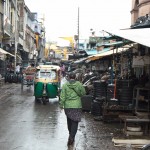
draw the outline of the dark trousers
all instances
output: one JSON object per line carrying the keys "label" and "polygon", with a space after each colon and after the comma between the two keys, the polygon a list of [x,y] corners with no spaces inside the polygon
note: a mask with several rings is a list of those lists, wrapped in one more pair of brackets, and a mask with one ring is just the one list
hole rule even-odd
{"label": "dark trousers", "polygon": [[78,129],[78,122],[76,121],[74,121],[67,117],[67,122],[69,134],[71,139],[74,139]]}

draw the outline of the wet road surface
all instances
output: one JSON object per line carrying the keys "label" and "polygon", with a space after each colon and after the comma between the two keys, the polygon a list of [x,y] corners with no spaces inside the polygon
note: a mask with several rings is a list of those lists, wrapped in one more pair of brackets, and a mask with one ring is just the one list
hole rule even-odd
{"label": "wet road surface", "polygon": [[120,133],[120,124],[113,125],[110,123],[106,124],[100,121],[94,121],[93,116],[87,112],[83,112],[83,117],[81,122],[80,122],[74,145],[69,147],[67,147],[68,134],[66,118],[64,112],[60,112],[58,105],[58,99],[50,99],[48,105],[44,105],[39,103],[35,103],[33,93],[33,87],[30,88],[25,86],[22,92],[20,88],[20,84],[9,84],[2,87],[4,88],[0,88],[0,150],[124,150],[124,148],[114,147],[112,140],[114,134]]}

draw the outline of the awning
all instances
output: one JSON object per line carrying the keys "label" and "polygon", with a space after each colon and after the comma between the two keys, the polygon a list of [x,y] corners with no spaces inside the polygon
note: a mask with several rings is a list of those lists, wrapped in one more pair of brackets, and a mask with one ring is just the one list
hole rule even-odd
{"label": "awning", "polygon": [[74,65],[75,64],[85,63],[83,62],[88,58],[86,57],[87,58],[82,58],[78,60],[74,61]]}
{"label": "awning", "polygon": [[87,63],[91,61],[99,59],[104,57],[107,56],[118,53],[120,53],[129,49],[130,48],[119,48],[115,49],[108,51],[103,52],[99,54],[87,57],[86,63]]}
{"label": "awning", "polygon": [[0,53],[7,54],[12,55],[10,56],[16,57],[14,55],[0,48]]}
{"label": "awning", "polygon": [[93,55],[97,54],[97,50],[95,49],[89,49],[87,50],[86,51],[87,55]]}
{"label": "awning", "polygon": [[106,48],[102,50],[102,51],[97,54],[89,56],[88,57],[77,60],[74,62],[75,64],[84,63],[84,62],[87,63],[92,61],[97,60],[106,56],[112,55],[113,54],[120,53],[127,50],[132,47],[134,46],[134,44],[131,44],[127,45],[122,46],[124,47],[114,49],[113,47],[109,48]]}
{"label": "awning", "polygon": [[111,42],[105,43],[103,43],[96,46],[104,46],[105,48],[108,47],[112,46],[117,47],[121,47],[126,44],[130,43],[128,40],[126,41],[119,41],[113,42],[109,43]]}
{"label": "awning", "polygon": [[120,30],[116,30],[112,31],[114,30],[108,31],[109,30],[105,31],[111,34],[115,35],[128,40],[138,43],[145,46],[150,47],[150,28],[141,28],[139,29],[128,29]]}
{"label": "awning", "polygon": [[[98,49],[92,49],[90,50],[86,50],[86,53],[91,56],[98,54],[100,53],[96,50]],[[111,49],[110,47],[106,48],[103,48],[103,51],[107,51]]]}
{"label": "awning", "polygon": [[18,54],[17,56],[21,61],[22,59]]}

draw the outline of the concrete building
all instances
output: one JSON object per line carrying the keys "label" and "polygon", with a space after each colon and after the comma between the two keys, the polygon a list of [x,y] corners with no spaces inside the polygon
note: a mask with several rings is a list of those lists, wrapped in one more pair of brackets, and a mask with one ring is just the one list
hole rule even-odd
{"label": "concrete building", "polygon": [[[31,12],[27,5],[26,6],[24,0],[18,0],[19,10],[19,25],[20,23],[19,30],[19,42],[18,46],[22,48],[23,50],[22,52],[21,50],[22,59],[25,60],[29,61],[33,61],[36,59],[43,58],[44,54],[45,44],[45,29],[44,25],[40,22],[39,22],[38,18],[38,14],[36,13]],[[23,38],[23,43],[22,41]]]}
{"label": "concrete building", "polygon": [[40,62],[44,61],[45,59],[44,55],[45,51],[45,46],[46,42],[45,37],[45,30],[44,21],[44,17],[40,18],[38,18],[38,14],[36,13],[34,13],[34,21],[35,19],[34,26],[34,31],[36,38],[36,48],[38,53],[37,57],[37,61]]}
{"label": "concrete building", "polygon": [[30,11],[27,6],[25,6],[25,10],[24,17],[25,21],[24,19],[24,33],[25,37],[24,44],[24,49],[28,54],[28,58],[29,60],[34,59],[34,51],[36,51],[36,45],[35,38],[34,27],[35,17],[34,19],[34,14],[30,12]]}
{"label": "concrete building", "polygon": [[3,21],[4,9],[3,10],[4,6],[4,1],[2,0],[0,0],[0,49],[2,47],[2,43],[3,33]]}
{"label": "concrete building", "polygon": [[11,52],[12,52],[14,48],[15,38],[15,24],[16,18],[18,21],[18,16],[16,16],[16,9],[17,11],[16,4],[16,0],[5,0],[4,3],[3,8],[4,12],[3,19],[3,31],[2,46],[3,49],[8,51]]}
{"label": "concrete building", "polygon": [[[29,8],[25,5],[25,0],[0,0],[0,49],[1,47],[0,54],[0,58],[2,58],[0,64],[0,74],[5,74],[6,66],[10,66],[14,69],[17,63],[22,63],[25,61],[29,63],[35,61],[33,62],[42,61],[43,58],[44,60],[45,40],[45,34],[44,19],[38,18],[38,14],[36,13],[31,12]],[[10,54],[8,55],[5,54]]]}
{"label": "concrete building", "polygon": [[137,19],[138,18],[142,16],[146,16],[144,15],[149,14],[150,16],[150,0],[132,0],[132,4],[131,17],[131,24],[134,24]]}

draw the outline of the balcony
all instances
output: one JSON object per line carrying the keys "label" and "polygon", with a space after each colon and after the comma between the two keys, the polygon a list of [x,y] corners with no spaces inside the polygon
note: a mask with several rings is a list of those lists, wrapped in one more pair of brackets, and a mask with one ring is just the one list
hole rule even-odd
{"label": "balcony", "polygon": [[45,32],[45,27],[41,27],[41,32]]}
{"label": "balcony", "polygon": [[13,27],[10,23],[6,23],[4,26],[4,34],[8,35],[6,36],[11,36],[12,34]]}
{"label": "balcony", "polygon": [[23,45],[23,36],[20,32],[19,34],[19,44],[22,45]]}
{"label": "balcony", "polygon": [[35,34],[40,35],[41,33],[41,25],[39,24],[35,24],[34,30]]}
{"label": "balcony", "polygon": [[34,29],[35,34],[40,35],[41,34],[41,30],[40,30],[38,25],[36,25]]}
{"label": "balcony", "polygon": [[16,2],[16,0],[11,0],[12,6],[14,8],[15,8]]}

